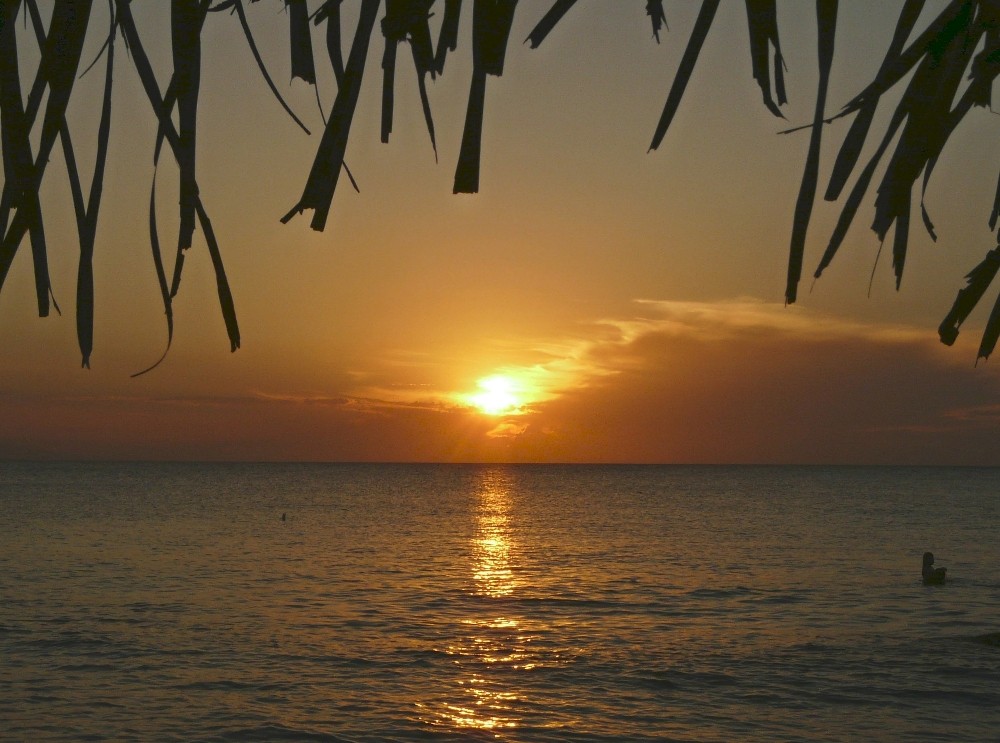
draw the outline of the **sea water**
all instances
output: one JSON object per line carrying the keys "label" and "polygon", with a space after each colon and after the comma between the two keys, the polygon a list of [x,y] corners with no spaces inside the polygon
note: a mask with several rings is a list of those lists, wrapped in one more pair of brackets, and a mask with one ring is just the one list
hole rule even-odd
{"label": "sea water", "polygon": [[[1000,469],[909,468],[0,463],[0,739],[11,740],[419,741],[424,740],[576,741],[997,741],[1000,733]],[[921,554],[930,549],[949,570],[945,586],[921,585]]]}

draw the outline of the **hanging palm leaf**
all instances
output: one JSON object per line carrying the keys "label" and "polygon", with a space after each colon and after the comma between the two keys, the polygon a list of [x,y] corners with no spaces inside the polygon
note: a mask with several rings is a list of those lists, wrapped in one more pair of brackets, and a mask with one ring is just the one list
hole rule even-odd
{"label": "hanging palm leaf", "polygon": [[525,41],[531,45],[529,46],[533,49],[538,47],[546,37],[555,25],[572,7],[576,2],[576,0],[557,0],[534,28]]}
{"label": "hanging palm leaf", "polygon": [[502,76],[508,38],[512,26],[517,0],[475,0],[473,8],[473,38],[472,42],[473,70],[463,134],[453,188],[453,193],[477,193],[479,189],[480,159],[486,84],[487,75]]}
{"label": "hanging palm leaf", "polygon": [[818,45],[819,79],[814,117],[806,163],[794,214],[785,297],[787,304],[795,303],[797,296],[797,288],[800,278],[807,230],[815,197],[818,179],[820,146],[828,86],[833,57],[838,5],[836,0],[817,0],[816,7],[819,40]]}
{"label": "hanging palm leaf", "polygon": [[704,42],[707,36],[719,6],[719,0],[704,0],[689,41],[686,47],[659,121],[656,127],[649,149],[654,150],[658,148],[678,109]]}
{"label": "hanging palm leaf", "polygon": [[[242,0],[171,0],[169,35],[173,70],[162,92],[133,18],[131,0],[110,0],[111,22],[94,65],[104,54],[106,69],[94,171],[89,193],[85,195],[65,114],[81,62],[81,52],[90,23],[92,0],[54,0],[47,28],[33,0],[9,0],[0,6],[0,136],[4,181],[0,202],[0,291],[25,237],[31,247],[38,314],[46,315],[54,301],[48,273],[48,253],[39,190],[57,137],[61,142],[77,221],[80,255],[77,282],[77,327],[83,363],[88,366],[93,345],[93,257],[110,129],[115,36],[121,33],[159,128],[152,158],[156,166],[165,144],[177,162],[180,186],[178,241],[172,273],[168,281],[155,220],[155,172],[150,194],[150,244],[167,322],[167,349],[173,336],[173,299],[179,287],[185,257],[199,224],[215,271],[221,310],[233,351],[241,344],[233,300],[213,228],[197,185],[197,117],[204,24],[209,13],[234,15],[270,91],[304,131],[309,131],[280,95],[252,35]],[[927,14],[924,0],[905,0],[880,67],[872,79],[834,115],[826,117],[826,94],[833,60],[837,2],[817,0],[819,80],[813,121],[808,126],[810,141],[791,232],[786,301],[795,302],[821,166],[819,159],[824,125],[847,115],[854,118],[837,151],[824,197],[836,201],[848,189],[838,219],[813,276],[819,277],[838,252],[881,167],[885,167],[875,191],[872,228],[881,242],[892,229],[895,284],[900,286],[907,256],[914,187],[920,179],[920,220],[934,239],[938,238],[924,197],[934,169],[954,131],[975,106],[989,106],[993,84],[1000,72],[1000,5],[990,0],[951,0],[913,37],[919,18]],[[427,81],[443,73],[447,55],[458,47],[461,0],[362,0],[346,65],[341,48],[341,0],[286,0],[291,74],[316,87],[317,73],[309,24],[325,24],[326,55],[338,89],[322,135],[301,198],[281,221],[312,208],[311,228],[324,230],[341,170],[358,186],[343,160],[359,96],[372,32],[384,6],[381,28],[384,37],[382,139],[387,141],[392,132],[397,48],[401,42],[410,45],[424,119],[436,158],[437,146]],[[457,194],[479,191],[487,79],[502,74],[517,0],[473,0],[471,30],[472,75],[453,188]],[[751,71],[766,108],[779,117],[787,98],[775,0],[745,0]],[[677,113],[721,2],[703,0],[653,133],[650,150],[658,148]],[[994,280],[997,260],[994,252],[973,271],[941,328],[941,340],[952,343],[962,323]],[[25,99],[21,82],[27,79],[15,26],[23,13],[34,29],[39,65]],[[576,4],[574,0],[555,0],[535,23],[526,41],[535,49]],[[902,94],[867,162],[858,166],[883,96],[902,88]],[[990,314],[979,357],[991,354],[1000,333],[1000,303]],[[647,0],[645,8],[656,42],[667,23],[662,0]],[[1000,219],[1000,181],[987,222],[995,230]],[[441,12],[438,38],[432,39],[430,18]],[[41,116],[35,148],[30,134]]]}
{"label": "hanging palm leaf", "polygon": [[324,229],[344,158],[349,133],[360,90],[370,39],[377,17],[380,0],[362,0],[359,20],[351,50],[345,70],[343,84],[338,90],[333,109],[318,150],[302,196],[297,204],[280,220],[285,224],[296,214],[301,214],[306,208],[315,210],[310,227],[320,231]]}

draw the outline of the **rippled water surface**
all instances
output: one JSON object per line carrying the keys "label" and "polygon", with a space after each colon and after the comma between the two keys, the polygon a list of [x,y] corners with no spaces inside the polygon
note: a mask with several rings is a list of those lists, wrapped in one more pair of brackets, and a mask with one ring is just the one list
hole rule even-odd
{"label": "rippled water surface", "polygon": [[[0,505],[5,518],[0,550],[0,740],[248,740],[771,741],[776,740],[997,741],[1000,726],[1000,469],[541,466],[0,464]],[[946,586],[924,587],[919,580],[920,556],[931,549],[950,572]]]}

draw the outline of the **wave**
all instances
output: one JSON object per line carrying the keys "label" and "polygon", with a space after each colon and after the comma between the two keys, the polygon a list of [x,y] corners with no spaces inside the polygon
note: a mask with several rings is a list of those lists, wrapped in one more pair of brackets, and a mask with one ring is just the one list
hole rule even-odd
{"label": "wave", "polygon": [[228,731],[208,740],[241,741],[322,741],[326,743],[355,743],[352,739],[328,733],[313,730],[303,727],[296,727],[274,723]]}
{"label": "wave", "polygon": [[975,643],[993,647],[1000,648],[1000,632],[993,632],[975,636],[968,639]]}
{"label": "wave", "polygon": [[237,692],[248,691],[255,692],[280,690],[285,688],[287,684],[278,682],[246,682],[227,679],[188,682],[171,685],[175,689],[187,691],[218,691]]}

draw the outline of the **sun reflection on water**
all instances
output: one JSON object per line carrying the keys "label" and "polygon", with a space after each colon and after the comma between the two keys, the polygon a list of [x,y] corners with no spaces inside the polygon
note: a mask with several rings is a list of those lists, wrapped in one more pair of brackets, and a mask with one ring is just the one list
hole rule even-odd
{"label": "sun reflection on water", "polygon": [[477,531],[472,544],[474,567],[473,575],[477,594],[498,598],[512,595],[517,586],[511,566],[511,554],[514,547],[512,529],[509,521],[510,499],[510,487],[509,476],[501,470],[490,470],[482,474],[477,512]]}
{"label": "sun reflection on water", "polygon": [[[521,720],[516,707],[525,701],[520,674],[536,667],[528,646],[538,635],[525,629],[522,621],[506,602],[516,597],[520,584],[513,567],[516,563],[517,545],[511,518],[513,479],[510,472],[500,468],[484,470],[480,475],[475,513],[476,529],[470,542],[471,594],[487,600],[483,615],[461,619],[462,630],[447,647],[457,671],[454,687],[445,701],[432,706],[422,704],[425,722],[457,732],[477,730],[492,733],[502,739],[504,730],[518,727]],[[500,603],[490,606],[494,599]]]}

